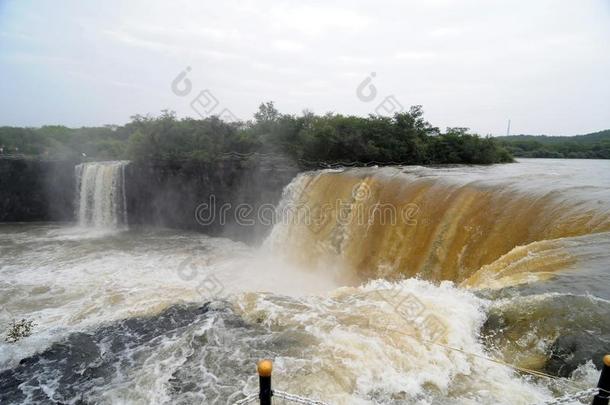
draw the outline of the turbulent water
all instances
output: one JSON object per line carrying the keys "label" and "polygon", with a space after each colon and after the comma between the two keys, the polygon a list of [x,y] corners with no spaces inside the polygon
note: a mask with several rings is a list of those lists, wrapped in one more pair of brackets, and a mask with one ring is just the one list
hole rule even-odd
{"label": "turbulent water", "polygon": [[[255,362],[263,357],[275,359],[274,387],[336,404],[537,404],[569,392],[594,386],[598,375],[595,364],[609,346],[610,286],[610,161],[524,160],[517,164],[480,167],[415,167],[352,169],[303,173],[288,186],[277,209],[278,222],[265,242],[258,249],[228,240],[180,231],[123,228],[118,202],[124,195],[121,163],[80,167],[80,211],[109,213],[80,215],[78,227],[43,224],[0,224],[0,325],[22,317],[36,322],[32,335],[15,343],[0,342],[0,403],[136,403],[229,404],[256,390]],[[531,377],[485,357],[546,372],[561,378],[552,380]]]}
{"label": "turbulent water", "polygon": [[91,227],[113,229],[119,228],[127,224],[126,196],[125,191],[124,171],[127,161],[111,161],[109,162],[95,162],[76,165],[77,192],[76,201],[78,224],[83,227]]}

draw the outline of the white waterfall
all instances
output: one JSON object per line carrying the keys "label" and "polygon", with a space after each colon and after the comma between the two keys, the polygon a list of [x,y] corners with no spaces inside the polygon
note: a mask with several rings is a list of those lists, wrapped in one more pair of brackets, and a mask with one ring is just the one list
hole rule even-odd
{"label": "white waterfall", "polygon": [[75,167],[77,184],[76,191],[76,214],[79,226],[99,228],[119,229],[127,226],[127,217],[124,170],[129,161],[110,161],[106,162],[93,162],[80,164]]}

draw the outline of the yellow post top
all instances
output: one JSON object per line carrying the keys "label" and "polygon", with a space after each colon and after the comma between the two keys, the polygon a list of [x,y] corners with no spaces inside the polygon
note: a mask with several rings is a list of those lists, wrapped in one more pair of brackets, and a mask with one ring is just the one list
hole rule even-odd
{"label": "yellow post top", "polygon": [[604,364],[608,367],[610,367],[610,354],[606,354],[603,358],[603,360]]}
{"label": "yellow post top", "polygon": [[272,373],[273,365],[271,360],[260,360],[258,364],[257,368],[259,376],[264,377],[271,377]]}

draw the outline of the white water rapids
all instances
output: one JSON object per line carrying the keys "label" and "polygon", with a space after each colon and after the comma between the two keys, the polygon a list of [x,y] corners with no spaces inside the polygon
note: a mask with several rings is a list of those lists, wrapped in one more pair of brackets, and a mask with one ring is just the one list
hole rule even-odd
{"label": "white water rapids", "polygon": [[[524,353],[546,352],[558,335],[567,336],[592,329],[610,314],[608,301],[589,287],[607,285],[607,255],[589,244],[594,262],[578,261],[563,275],[527,287],[483,292],[459,287],[450,281],[434,282],[413,278],[355,279],[340,266],[330,263],[314,268],[285,258],[280,247],[282,239],[290,237],[290,229],[276,227],[269,242],[261,248],[181,230],[125,229],[122,174],[124,162],[81,166],[79,227],[42,224],[0,224],[0,325],[5,326],[13,319],[27,318],[37,323],[31,336],[12,344],[0,341],[0,403],[193,404],[229,404],[256,390],[255,362],[263,357],[274,359],[274,388],[340,405],[388,404],[537,404],[568,392],[593,387],[599,374],[591,363],[582,362],[568,377],[553,382],[522,375],[505,366],[426,342],[439,338],[442,343],[482,357],[495,357],[510,362],[514,346]],[[540,164],[523,164],[512,169],[524,173],[523,183]],[[509,170],[504,166],[483,175],[498,183],[497,170]],[[609,332],[603,328],[590,333],[606,338]],[[112,232],[99,233],[96,228],[113,228]],[[607,246],[607,239],[601,233],[600,246]],[[573,275],[576,267],[586,279]],[[434,169],[421,170],[423,177]],[[543,164],[539,176],[547,175]],[[487,338],[490,327],[495,334]]]}

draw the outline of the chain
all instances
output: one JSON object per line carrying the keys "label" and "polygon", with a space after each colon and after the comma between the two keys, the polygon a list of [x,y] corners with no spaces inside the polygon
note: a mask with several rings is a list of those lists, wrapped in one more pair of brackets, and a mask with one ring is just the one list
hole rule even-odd
{"label": "chain", "polygon": [[[569,404],[578,401],[584,400],[596,395],[601,391],[598,387],[589,389],[566,395],[544,403],[544,405],[554,405]],[[328,405],[327,403],[320,401],[314,400],[285,392],[276,390],[273,390],[273,396],[275,397],[296,403],[306,405]],[[247,396],[247,397],[236,402],[232,405],[244,405],[249,404],[258,400],[258,393],[254,393]]]}
{"label": "chain", "polygon": [[582,400],[587,399],[591,396],[598,394],[600,390],[598,387],[589,389],[570,394],[564,396],[544,403],[546,405],[567,404]]}
{"label": "chain", "polygon": [[296,395],[287,393],[286,392],[274,390],[273,392],[273,396],[287,400],[296,403],[307,405],[329,405],[321,401],[314,400]]}
{"label": "chain", "polygon": [[[273,390],[273,396],[279,398],[289,401],[301,404],[308,405],[329,405],[321,401],[314,400],[296,395],[287,393],[282,391]],[[244,405],[249,404],[258,400],[259,398],[259,393],[254,393],[249,395],[245,398],[233,403],[233,405]]]}
{"label": "chain", "polygon": [[258,398],[258,393],[254,393],[249,395],[245,398],[235,402],[233,405],[243,405],[251,403],[257,400]]}
{"label": "chain", "polygon": [[[557,405],[568,404],[588,399],[592,396],[596,395],[601,392],[608,394],[610,394],[610,392],[599,388],[593,388],[565,395],[561,397],[546,402],[542,405]],[[273,396],[282,399],[296,403],[306,405],[330,405],[324,402],[307,398],[277,390],[273,390]],[[233,405],[245,405],[256,401],[260,398],[258,393],[254,393],[247,396],[247,397],[235,402]]]}

